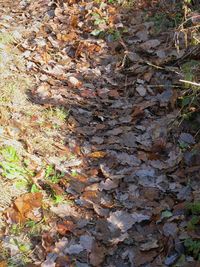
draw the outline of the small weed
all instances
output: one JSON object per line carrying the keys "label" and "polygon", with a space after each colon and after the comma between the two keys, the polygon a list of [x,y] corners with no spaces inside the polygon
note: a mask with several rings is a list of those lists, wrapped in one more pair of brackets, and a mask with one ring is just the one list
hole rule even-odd
{"label": "small weed", "polygon": [[46,171],[45,178],[52,182],[53,183],[59,183],[60,180],[63,176],[64,178],[64,173],[58,173],[54,168],[52,165],[48,165],[50,166],[47,166]]}
{"label": "small weed", "polygon": [[[48,165],[46,168],[46,170],[45,179],[52,183],[53,184],[57,184],[59,183],[61,178],[63,178],[65,174],[63,173],[57,172],[53,166],[54,165]],[[53,201],[54,206],[55,205],[60,203],[64,203],[65,201],[65,196],[63,195],[58,195],[55,191],[52,185],[52,188],[50,184],[49,186],[48,184],[47,189],[48,190],[50,195],[51,201]]]}
{"label": "small weed", "polygon": [[108,17],[104,16],[103,18],[99,13],[92,13],[92,19],[95,27],[96,26],[97,26],[96,29],[94,29],[91,33],[92,35],[102,37],[105,35],[107,28]]}
{"label": "small weed", "polygon": [[186,210],[193,215],[200,215],[200,202],[195,202],[193,203],[188,203],[186,206]]}
{"label": "small weed", "polygon": [[78,174],[79,173],[75,170],[72,170],[71,175],[71,176],[76,177]]}
{"label": "small weed", "polygon": [[43,220],[38,223],[32,220],[30,220],[26,222],[24,226],[24,227],[28,228],[28,236],[32,237],[34,236],[38,236],[40,234],[42,227],[42,223],[44,223],[44,221]]}
{"label": "small weed", "polygon": [[60,203],[64,203],[65,201],[65,200],[64,196],[60,195],[54,195],[53,198],[53,203],[56,205]]}
{"label": "small weed", "polygon": [[99,13],[93,13],[92,16],[93,22],[94,20],[94,25],[100,26],[103,25],[105,26],[108,20],[108,17],[104,16],[106,17],[102,17]]}
{"label": "small weed", "polygon": [[199,216],[193,216],[189,222],[188,221],[187,228],[189,230],[195,230],[196,226],[199,224],[200,220]]}
{"label": "small weed", "polygon": [[[198,226],[199,228],[200,218],[200,202],[195,202],[191,203],[188,203],[186,206],[186,211],[187,215],[192,215],[187,225],[187,230],[190,231],[195,231]],[[199,240],[195,240],[191,238],[189,238],[184,241],[184,245],[186,249],[186,255],[189,255],[193,257],[198,260],[200,260],[200,242]]]}
{"label": "small weed", "polygon": [[[195,81],[195,79],[200,67],[200,62],[196,60],[191,60],[187,62],[183,64],[182,64],[181,68],[184,76],[184,79],[188,81]],[[187,84],[185,84],[186,88],[191,87],[191,85]],[[192,86],[193,89],[198,89],[194,86]]]}
{"label": "small weed", "polygon": [[119,30],[111,29],[107,31],[107,35],[106,39],[110,42],[113,42],[119,40],[121,38],[121,34]]}
{"label": "small weed", "polygon": [[18,155],[17,152],[14,147],[8,146],[3,148],[0,151],[2,158],[0,162],[0,167],[3,169],[1,170],[2,176],[3,176],[8,179],[13,179],[17,178],[24,177],[26,176],[28,172],[21,163]]}
{"label": "small weed", "polygon": [[19,236],[21,233],[23,229],[23,226],[19,224],[13,224],[11,227],[10,232],[12,235]]}
{"label": "small weed", "polygon": [[[196,86],[192,84],[186,83],[184,83],[182,94],[178,99],[178,104],[181,109],[181,124],[185,122],[187,125],[192,131],[196,132],[199,130],[199,126],[198,117],[199,111],[200,97],[199,99],[200,94],[199,87]],[[183,76],[183,79],[190,82],[194,82],[198,80],[198,74],[200,69],[200,65],[199,61],[195,60],[190,60],[182,64],[181,68]]]}
{"label": "small weed", "polygon": [[111,4],[119,5],[124,7],[129,8],[133,6],[136,2],[135,0],[108,0],[108,3]]}
{"label": "small weed", "polygon": [[69,114],[67,113],[70,113],[63,108],[50,108],[52,109],[45,110],[44,121],[47,120],[51,122],[49,123],[52,123],[54,127],[54,128],[58,128],[64,123],[67,118]]}
{"label": "small weed", "polygon": [[54,173],[54,169],[53,165],[49,165],[46,167],[45,176],[47,178]]}
{"label": "small weed", "polygon": [[[109,4],[116,5],[114,4],[120,5],[123,3],[127,2],[129,1],[111,0],[110,1],[104,2],[100,1],[96,1],[99,5],[98,11],[99,10],[101,10],[101,12],[93,12],[91,15],[91,19],[93,22],[94,27],[95,29],[90,33],[94,36],[96,36],[100,38],[105,39],[110,42],[117,41],[121,36],[121,35],[120,31],[113,26],[113,22],[111,22],[112,20],[109,15]],[[114,11],[118,12],[116,7],[116,10]]]}
{"label": "small weed", "polygon": [[157,34],[170,28],[173,28],[179,26],[183,19],[183,14],[178,12],[174,14],[166,14],[162,12],[163,13],[157,13],[151,17],[149,18],[148,16],[148,21],[150,21],[154,22],[154,30],[155,34]]}
{"label": "small weed", "polygon": [[31,187],[30,192],[32,193],[36,193],[41,191],[34,183]]}
{"label": "small weed", "polygon": [[2,148],[1,153],[5,160],[11,162],[18,162],[19,160],[19,155],[18,157],[17,152],[15,148],[11,146],[6,146],[8,147]]}
{"label": "small weed", "polygon": [[17,190],[18,188],[19,190],[22,189],[27,189],[29,185],[29,182],[25,179],[21,179],[17,180],[14,184]]}
{"label": "small weed", "polygon": [[190,255],[192,255],[195,259],[200,260],[200,241],[192,240],[194,239],[188,238],[190,239],[186,239],[184,242],[184,245],[186,249],[186,252]]}

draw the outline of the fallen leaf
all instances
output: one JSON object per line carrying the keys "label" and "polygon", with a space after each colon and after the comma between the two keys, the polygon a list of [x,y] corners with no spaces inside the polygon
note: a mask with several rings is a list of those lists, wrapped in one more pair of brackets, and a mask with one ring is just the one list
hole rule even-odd
{"label": "fallen leaf", "polygon": [[171,266],[176,262],[180,255],[179,254],[175,252],[175,253],[169,256],[167,256],[164,262],[167,266]]}
{"label": "fallen leaf", "polygon": [[95,159],[102,158],[103,158],[108,154],[104,151],[97,151],[90,153],[88,156],[91,158],[97,158]]}
{"label": "fallen leaf", "polygon": [[71,221],[64,221],[62,222],[58,222],[57,225],[57,229],[58,233],[64,236],[65,235],[73,231],[75,227],[74,223]]}
{"label": "fallen leaf", "polygon": [[6,261],[0,261],[0,267],[7,267],[8,265]]}
{"label": "fallen leaf", "polygon": [[9,208],[6,212],[7,212],[7,216],[14,222],[24,222],[28,219],[36,220],[36,221],[40,219],[34,215],[34,209],[39,208],[41,207],[43,198],[42,193],[38,192],[36,193],[28,193],[21,196],[16,199],[13,204],[13,207]]}
{"label": "fallen leaf", "polygon": [[80,254],[80,251],[81,253],[84,249],[82,245],[80,244],[74,244],[76,245],[71,245],[63,251],[65,252],[63,253],[71,255],[74,254]]}
{"label": "fallen leaf", "polygon": [[187,133],[181,133],[180,137],[179,138],[179,143],[194,144],[196,143],[194,138],[191,134]]}
{"label": "fallen leaf", "polygon": [[153,48],[156,48],[159,44],[160,46],[160,41],[157,39],[151,39],[153,40],[149,40],[140,45],[141,48],[145,50],[149,50]]}
{"label": "fallen leaf", "polygon": [[140,252],[136,253],[135,257],[134,258],[135,267],[136,266],[146,266],[144,265],[148,264],[156,257],[157,253],[157,252],[153,250],[151,251],[147,252],[149,253],[145,252]]}
{"label": "fallen leaf", "polygon": [[82,83],[75,77],[74,76],[70,76],[69,79],[70,84],[74,86],[75,87],[80,87]]}
{"label": "fallen leaf", "polygon": [[96,267],[97,266],[101,266],[101,265],[103,262],[105,258],[106,252],[105,248],[102,246],[101,246],[97,243],[95,243],[92,248],[92,249],[91,253],[89,257],[91,265]]}
{"label": "fallen leaf", "polygon": [[87,234],[80,236],[80,244],[81,244],[83,248],[87,250],[87,252],[91,252],[93,245],[94,241],[94,237],[91,236]]}
{"label": "fallen leaf", "polygon": [[61,256],[56,259],[56,263],[55,267],[59,267],[70,266],[71,261],[69,256]]}
{"label": "fallen leaf", "polygon": [[57,215],[62,218],[67,217],[79,217],[79,215],[75,208],[72,206],[68,204],[60,204],[56,207],[51,207],[51,209],[50,210]]}
{"label": "fallen leaf", "polygon": [[163,229],[164,235],[168,237],[171,236],[175,237],[178,231],[178,228],[176,223],[165,223],[163,227]]}
{"label": "fallen leaf", "polygon": [[118,228],[123,232],[125,232],[129,230],[135,223],[137,223],[151,219],[150,218],[150,216],[135,212],[133,213],[128,213],[124,211],[117,211],[115,212],[110,212],[110,215],[107,220],[110,224],[109,228],[110,228],[111,231]]}
{"label": "fallen leaf", "polygon": [[148,241],[140,246],[140,249],[143,251],[148,251],[152,249],[158,248],[159,247],[158,242],[158,240],[153,239],[149,241]]}
{"label": "fallen leaf", "polygon": [[140,96],[144,97],[145,96],[147,92],[146,88],[142,85],[140,85],[136,87],[136,90]]}
{"label": "fallen leaf", "polygon": [[118,187],[118,181],[114,180],[116,181],[114,181],[110,179],[106,179],[106,180],[101,182],[100,185],[100,190],[106,190],[108,191],[114,189]]}

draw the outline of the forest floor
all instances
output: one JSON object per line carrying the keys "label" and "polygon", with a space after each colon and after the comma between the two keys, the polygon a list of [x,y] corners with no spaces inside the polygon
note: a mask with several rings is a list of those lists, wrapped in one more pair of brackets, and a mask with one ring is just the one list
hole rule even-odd
{"label": "forest floor", "polygon": [[[199,22],[193,17],[185,22],[182,4],[169,1],[141,1],[134,6],[131,1],[78,1],[74,0],[62,1],[38,0],[10,1],[4,0],[0,6],[0,212],[0,266],[83,267],[118,267],[199,266],[200,252],[200,192],[199,173],[200,167],[198,82],[199,62],[199,45],[187,46],[186,40],[192,41],[187,30],[194,26],[186,23],[195,23],[196,30]],[[198,30],[194,37],[198,39]]]}

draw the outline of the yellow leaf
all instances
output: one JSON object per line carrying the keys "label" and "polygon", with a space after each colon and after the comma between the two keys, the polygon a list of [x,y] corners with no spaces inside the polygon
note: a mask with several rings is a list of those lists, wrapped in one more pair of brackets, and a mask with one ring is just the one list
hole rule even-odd
{"label": "yellow leaf", "polygon": [[96,151],[91,153],[90,152],[89,157],[94,158],[104,158],[105,157],[107,153],[104,151]]}

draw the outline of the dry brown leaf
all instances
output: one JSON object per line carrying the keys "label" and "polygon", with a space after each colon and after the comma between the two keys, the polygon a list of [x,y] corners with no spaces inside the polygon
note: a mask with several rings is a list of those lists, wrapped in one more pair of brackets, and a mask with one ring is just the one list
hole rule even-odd
{"label": "dry brown leaf", "polygon": [[65,220],[67,221],[59,222],[57,224],[57,229],[58,233],[64,236],[65,235],[73,231],[75,227],[74,223],[71,221]]}
{"label": "dry brown leaf", "polygon": [[91,191],[87,191],[83,192],[82,197],[83,199],[90,202],[91,203],[97,203],[97,205],[100,201],[100,193],[99,191],[95,191],[89,190]]}
{"label": "dry brown leaf", "polygon": [[18,198],[14,201],[14,205],[15,207],[20,213],[25,215],[26,213],[30,211],[34,208],[38,208],[41,207],[42,201],[42,193],[38,192],[36,193],[29,193],[25,194],[22,196]]}
{"label": "dry brown leaf", "polygon": [[95,243],[92,248],[92,249],[91,253],[89,257],[90,259],[90,263],[94,266],[101,266],[102,262],[103,263],[106,253],[106,252],[105,248],[101,246],[97,243]]}
{"label": "dry brown leaf", "polygon": [[72,28],[76,28],[78,24],[78,19],[77,15],[72,15],[70,19],[70,24]]}
{"label": "dry brown leaf", "polygon": [[10,208],[6,210],[7,217],[13,222],[25,222],[27,219],[38,220],[38,217],[35,216],[33,212],[35,208],[37,208],[41,207],[43,196],[42,198],[42,193],[38,192],[36,193],[28,193],[21,196],[16,199],[13,204],[13,207]]}
{"label": "dry brown leaf", "polygon": [[58,33],[57,35],[57,39],[60,41],[68,42],[71,41],[76,40],[78,36],[77,35],[76,33],[72,31],[73,32],[67,33],[69,34],[64,34]]}
{"label": "dry brown leaf", "polygon": [[144,109],[141,107],[135,107],[132,113],[132,116],[134,121],[143,117],[144,115]]}

